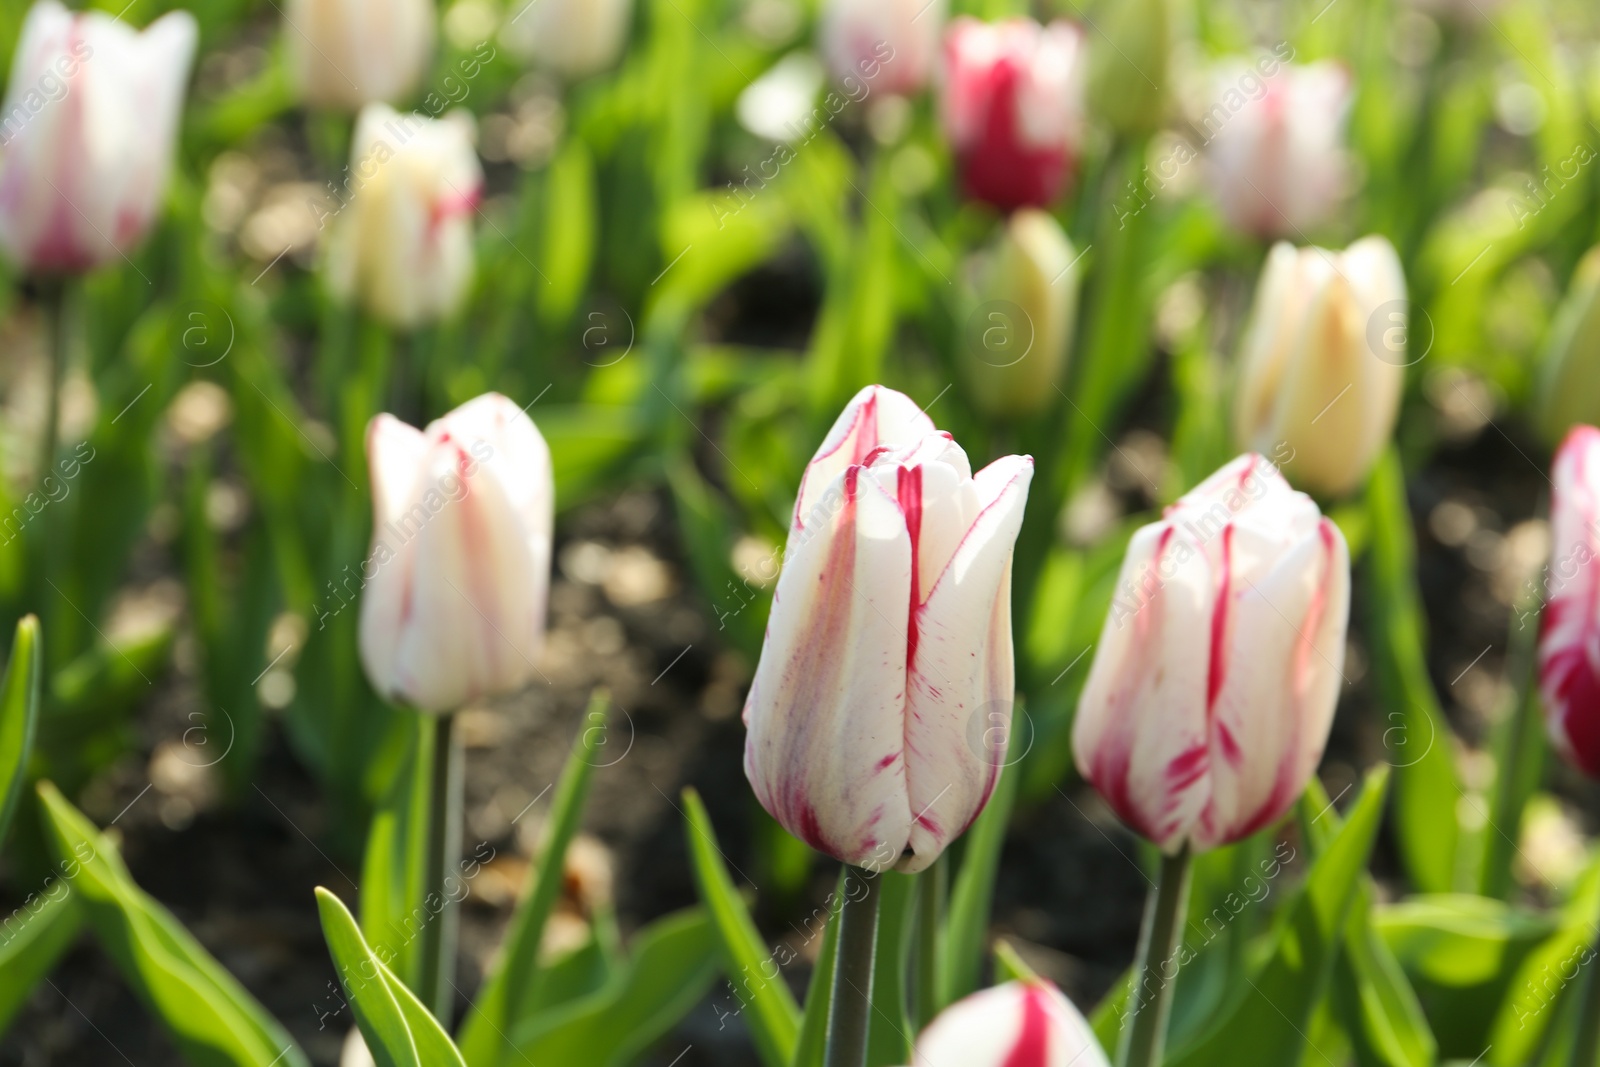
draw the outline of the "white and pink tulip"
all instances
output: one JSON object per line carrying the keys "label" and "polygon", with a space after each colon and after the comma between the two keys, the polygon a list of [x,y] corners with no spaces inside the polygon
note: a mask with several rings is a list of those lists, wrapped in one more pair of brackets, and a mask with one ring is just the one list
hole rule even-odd
{"label": "white and pink tulip", "polygon": [[1591,777],[1600,778],[1600,561],[1600,429],[1582,424],[1571,431],[1556,453],[1552,469],[1551,530],[1551,563],[1538,647],[1540,684],[1548,733],[1554,746],[1569,762]]}
{"label": "white and pink tulip", "polygon": [[1009,982],[977,992],[953,1004],[932,1021],[915,1042],[912,1067],[1111,1067],[1086,1019],[1054,985],[1038,979]]}
{"label": "white and pink tulip", "polygon": [[818,850],[857,866],[913,872],[929,866],[981,811],[998,780],[1011,713],[1014,678],[1010,609],[1010,562],[1034,465],[1028,456],[1005,456],[974,475],[964,452],[903,394],[873,385],[856,396],[839,417],[803,476],[760,660],[745,708],[747,776],[759,801],[786,829]]}
{"label": "white and pink tulip", "polygon": [[1348,550],[1339,529],[1259,455],[1236,458],[1166,510],[1161,520],[1136,531],[1124,560],[1118,589],[1080,702],[1073,735],[1077,766],[1127,825],[1172,855],[1185,847],[1199,852],[1241,839],[1277,821],[1298,798],[1320,760],[1330,728],[1342,677],[1350,588]]}

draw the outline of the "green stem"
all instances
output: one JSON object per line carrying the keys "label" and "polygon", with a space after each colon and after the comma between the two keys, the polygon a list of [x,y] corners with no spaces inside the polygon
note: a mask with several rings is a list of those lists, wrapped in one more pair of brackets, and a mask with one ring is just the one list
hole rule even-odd
{"label": "green stem", "polygon": [[939,989],[940,935],[947,895],[947,866],[945,857],[942,853],[934,864],[921,874],[918,919],[916,1001],[916,1024],[919,1028],[927,1026],[939,1009]]}
{"label": "green stem", "polygon": [[421,957],[421,986],[423,997],[443,1026],[449,1027],[455,987],[453,981],[458,915],[450,896],[451,878],[459,861],[463,782],[461,749],[454,728],[454,713],[435,715],[426,860],[428,870],[423,901],[428,917],[422,932]]}
{"label": "green stem", "polygon": [[1181,924],[1186,913],[1190,879],[1190,856],[1187,847],[1174,856],[1163,856],[1158,883],[1148,899],[1139,943],[1137,981],[1130,995],[1129,1009],[1132,1024],[1125,1029],[1117,1061],[1120,1067],[1160,1067],[1177,968],[1177,950],[1181,937]]}
{"label": "green stem", "polygon": [[880,895],[879,874],[851,866],[846,869],[845,888],[824,1060],[825,1067],[865,1067]]}
{"label": "green stem", "polygon": [[59,436],[59,419],[68,348],[67,300],[65,283],[57,279],[41,283],[40,302],[43,314],[49,377],[45,427],[38,459],[36,472],[40,480],[47,476],[53,464]]}
{"label": "green stem", "polygon": [[[1595,1067],[1600,1051],[1600,967],[1591,965],[1580,1007],[1580,1017],[1571,1062],[1572,1067]],[[1600,933],[1597,933],[1596,948],[1600,955]]]}

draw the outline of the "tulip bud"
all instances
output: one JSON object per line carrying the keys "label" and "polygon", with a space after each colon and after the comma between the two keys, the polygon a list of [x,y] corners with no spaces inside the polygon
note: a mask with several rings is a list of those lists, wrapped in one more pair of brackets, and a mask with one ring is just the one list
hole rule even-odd
{"label": "tulip bud", "polygon": [[507,9],[509,16],[501,32],[501,40],[514,55],[549,69],[568,81],[574,81],[606,70],[617,62],[626,43],[631,16],[632,0],[512,0]]}
{"label": "tulip bud", "polygon": [[1284,65],[1263,80],[1257,67],[1235,62],[1221,65],[1214,80],[1215,103],[1196,123],[1208,146],[1212,185],[1223,214],[1234,228],[1266,238],[1296,235],[1328,221],[1344,195],[1347,169],[1344,128],[1352,94],[1350,75],[1342,65],[1327,61],[1302,66]]}
{"label": "tulip bud", "polygon": [[1278,244],[1270,252],[1259,281],[1252,311],[1242,339],[1234,416],[1238,445],[1281,458],[1296,486],[1331,497],[1346,493],[1362,482],[1391,436],[1404,385],[1407,296],[1402,268],[1393,247],[1383,237],[1368,236],[1340,252]]}
{"label": "tulip bud", "polygon": [[1600,247],[1595,247],[1584,256],[1574,273],[1569,290],[1552,324],[1542,361],[1537,400],[1537,421],[1548,440],[1557,441],[1575,425],[1600,418]]}
{"label": "tulip bud", "polygon": [[1074,167],[1083,132],[1084,94],[1083,36],[1076,26],[1061,20],[1045,26],[1021,17],[990,24],[962,16],[951,23],[945,38],[946,67],[941,110],[945,133],[954,150],[967,195],[1008,211],[1024,205],[1047,206],[1056,200]]}
{"label": "tulip bud", "polygon": [[1047,212],[1025,207],[1008,218],[995,245],[974,260],[976,307],[968,318],[964,367],[974,401],[984,412],[999,418],[1034,415],[1057,396],[1057,384],[1065,371],[1076,312],[1079,278],[1074,247],[1054,217]]}
{"label": "tulip bud", "polygon": [[469,291],[474,269],[472,218],[482,191],[483,174],[473,147],[474,125],[468,112],[457,110],[437,120],[414,114],[402,116],[385,105],[373,103],[364,110],[356,127],[346,193],[329,249],[327,266],[330,289],[342,299],[358,298],[372,315],[394,326],[408,328],[449,315],[457,309]]}
{"label": "tulip bud", "polygon": [[744,711],[746,774],[760,803],[787,829],[817,850],[859,867],[924,870],[977,817],[998,779],[1014,693],[1010,601],[1010,561],[1032,473],[1031,457],[1007,456],[974,475],[962,450],[903,394],[873,385],[860,392],[841,414],[803,476],[759,662]]}
{"label": "tulip bud", "polygon": [[1089,100],[1091,112],[1120,132],[1134,136],[1150,134],[1161,125],[1165,108],[1168,60],[1171,46],[1167,0],[1114,0],[1097,11],[1099,28],[1102,32],[1090,46]]}
{"label": "tulip bud", "polygon": [[877,91],[908,96],[926,87],[938,59],[940,37],[945,21],[946,0],[827,0],[820,19],[820,48],[834,77],[848,88],[853,84],[865,84]]}
{"label": "tulip bud", "polygon": [[197,35],[196,19],[185,11],[170,11],[141,32],[101,12],[72,13],[54,0],[41,0],[29,10],[21,30],[0,122],[0,242],[16,265],[35,272],[80,272],[111,262],[133,250],[149,231],[164,195]]}
{"label": "tulip bud", "polygon": [[1070,1001],[1051,983],[1035,979],[1009,982],[969,995],[938,1014],[918,1038],[913,1053],[913,1067],[1111,1067],[1088,1022]]}
{"label": "tulip bud", "polygon": [[291,77],[303,101],[312,107],[356,113],[365,105],[377,102],[398,104],[416,90],[426,73],[435,47],[436,10],[433,0],[388,0],[382,4],[363,0],[288,0],[285,12],[286,31],[283,35]]}
{"label": "tulip bud", "polygon": [[1600,430],[1587,424],[1574,427],[1557,451],[1552,465],[1551,553],[1538,648],[1540,685],[1548,733],[1555,748],[1572,764],[1590,777],[1600,778],[1600,640],[1600,564]]}
{"label": "tulip bud", "polygon": [[387,414],[377,415],[367,429],[367,454],[374,501],[373,548],[361,568],[364,591],[360,622],[360,653],[371,685],[385,697],[426,711],[451,712],[475,699],[520,688],[534,676],[543,636],[553,521],[553,476],[548,446],[529,417],[505,396],[486,393],[417,431]]}
{"label": "tulip bud", "polygon": [[1127,825],[1173,855],[1186,846],[1198,852],[1237,841],[1273,823],[1295,803],[1321,758],[1338,696],[1345,645],[1350,585],[1348,551],[1342,534],[1307,495],[1294,491],[1261,455],[1237,457],[1166,510],[1162,519],[1135,532],[1073,725],[1076,765]]}

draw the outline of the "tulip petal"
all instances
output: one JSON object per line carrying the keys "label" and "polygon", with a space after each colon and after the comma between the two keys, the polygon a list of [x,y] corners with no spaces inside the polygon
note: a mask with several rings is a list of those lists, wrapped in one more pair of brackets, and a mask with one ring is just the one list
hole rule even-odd
{"label": "tulip petal", "polygon": [[875,450],[881,447],[900,448],[914,444],[937,431],[931,419],[906,394],[874,384],[864,388],[850,401],[832,427],[803,475],[796,503],[794,527],[803,529],[811,520],[810,512],[816,507],[824,492],[848,466],[862,463]]}
{"label": "tulip petal", "polygon": [[899,867],[911,873],[930,865],[947,844],[967,828],[988,800],[1005,760],[1004,743],[1009,734],[1014,694],[1014,673],[1010,601],[1011,550],[1020,527],[1033,469],[1031,457],[1010,456],[989,465],[972,480],[979,511],[914,618],[915,643],[908,670],[905,727],[908,793],[912,822],[909,844],[912,853]]}
{"label": "tulip petal", "polygon": [[380,413],[369,422],[366,439],[366,452],[373,497],[375,528],[397,521],[403,511],[411,505],[420,470],[428,449],[428,438],[423,432],[386,413]]}
{"label": "tulip petal", "polygon": [[1040,980],[1007,982],[970,995],[939,1014],[918,1037],[913,1055],[913,1067],[1111,1067],[1087,1021],[1056,987]]}
{"label": "tulip petal", "polygon": [[1539,643],[1539,675],[1548,732],[1553,744],[1567,760],[1591,777],[1600,778],[1600,431],[1591,426],[1575,426],[1557,451],[1552,468],[1551,554]]}
{"label": "tulip petal", "polygon": [[484,442],[489,449],[471,449],[487,470],[499,479],[503,489],[531,535],[542,537],[538,550],[549,560],[554,478],[549,447],[533,422],[515,402],[496,392],[475,398],[432,423],[427,430],[430,437],[442,440],[446,436],[471,442]]}
{"label": "tulip petal", "polygon": [[850,467],[834,477],[818,499],[838,502],[837,509],[815,508],[805,529],[794,531],[776,589],[766,639],[744,712],[746,774],[760,802],[786,829],[818,850],[853,864],[884,869],[898,860],[907,841],[910,819],[904,763],[905,631],[911,580],[911,544],[898,502],[859,467]]}

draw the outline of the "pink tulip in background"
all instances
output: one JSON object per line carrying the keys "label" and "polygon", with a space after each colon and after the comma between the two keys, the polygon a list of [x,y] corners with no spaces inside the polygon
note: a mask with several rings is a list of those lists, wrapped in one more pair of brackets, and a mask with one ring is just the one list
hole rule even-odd
{"label": "pink tulip in background", "polygon": [[912,1067],[1111,1067],[1087,1020],[1053,984],[1037,979],[1028,981],[1013,981],[985,989],[962,999],[935,1017],[915,1042]]}
{"label": "pink tulip in background", "polygon": [[374,506],[373,548],[360,568],[363,585],[359,649],[372,686],[387,698],[427,711],[452,712],[474,699],[518,689],[534,677],[542,643],[549,576],[553,514],[553,473],[547,444],[527,415],[511,399],[486,393],[418,430],[384,413],[374,418],[368,428],[367,451]]}
{"label": "pink tulip in background", "polygon": [[1571,431],[1556,453],[1552,468],[1551,533],[1548,598],[1542,617],[1539,644],[1539,676],[1548,733],[1555,747],[1572,764],[1591,777],[1600,778],[1600,568],[1595,561],[1600,554],[1600,429],[1582,424]]}
{"label": "pink tulip in background", "polygon": [[1006,211],[1025,206],[1049,207],[1063,191],[1075,166],[1083,134],[1086,82],[1083,34],[1074,24],[1059,20],[1046,26],[1022,17],[986,24],[968,16],[953,20],[946,34],[942,118],[945,133],[954,151],[966,194]]}
{"label": "pink tulip in background", "polygon": [[1232,461],[1166,510],[1162,519],[1137,531],[1130,544],[1074,724],[1073,743],[1078,767],[1127,825],[1171,854],[1187,846],[1199,852],[1241,839],[1279,819],[1299,796],[1322,756],[1341,684],[1350,590],[1348,551],[1342,534],[1308,496],[1293,490],[1263,457],[1249,453]]}
{"label": "pink tulip in background", "polygon": [[858,394],[839,417],[803,476],[762,652],[746,706],[745,772],[760,802],[786,829],[818,850],[854,865],[916,872],[930,865],[982,810],[998,778],[1013,696],[1013,653],[1010,620],[1010,562],[1034,465],[1030,457],[1008,455],[973,475],[964,451],[901,393],[874,385]]}
{"label": "pink tulip in background", "polygon": [[[820,21],[820,49],[834,77],[845,85],[866,81],[873,91],[908,95],[926,87],[938,62],[941,33],[945,22],[945,0],[827,0]],[[876,70],[876,77],[866,78],[867,70]]]}
{"label": "pink tulip in background", "polygon": [[169,12],[142,32],[101,12],[74,13],[53,0],[42,0],[28,11],[14,58],[0,125],[0,243],[14,263],[33,272],[83,272],[133,252],[152,227],[164,196],[197,37],[196,19],[186,11]]}

